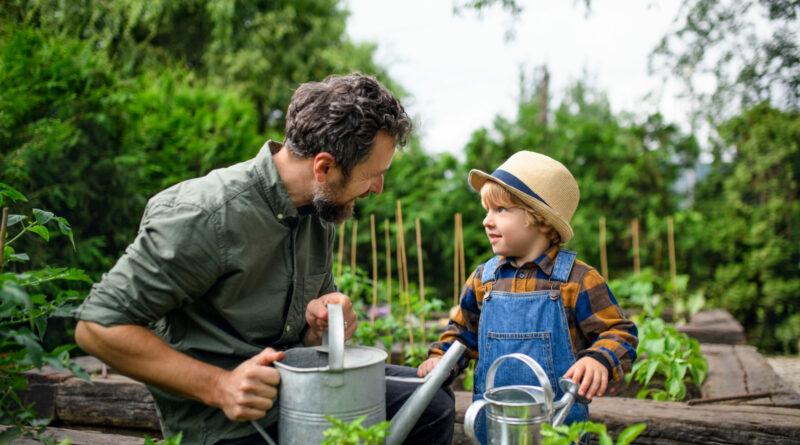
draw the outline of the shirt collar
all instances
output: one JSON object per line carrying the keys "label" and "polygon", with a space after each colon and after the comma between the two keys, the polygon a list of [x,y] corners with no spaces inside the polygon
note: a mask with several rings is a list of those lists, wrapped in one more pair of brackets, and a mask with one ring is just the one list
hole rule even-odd
{"label": "shirt collar", "polygon": [[[543,254],[531,262],[521,265],[520,268],[524,268],[531,264],[534,264],[542,270],[547,276],[551,275],[555,264],[555,260],[560,250],[559,245],[553,245],[546,250]],[[513,264],[511,263],[512,257],[501,256],[499,266],[508,265],[513,268]]]}
{"label": "shirt collar", "polygon": [[286,225],[290,225],[290,221],[298,218],[298,211],[291,200],[272,156],[282,149],[282,144],[276,141],[268,140],[261,149],[256,157],[256,170],[262,191],[273,212],[278,219]]}

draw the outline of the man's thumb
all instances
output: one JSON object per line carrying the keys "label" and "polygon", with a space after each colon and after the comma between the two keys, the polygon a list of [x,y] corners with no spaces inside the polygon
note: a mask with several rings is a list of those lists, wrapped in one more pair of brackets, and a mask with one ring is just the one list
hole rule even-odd
{"label": "man's thumb", "polygon": [[280,351],[276,351],[271,348],[266,348],[253,358],[254,362],[260,365],[265,366],[271,365],[274,361],[278,361],[284,359],[284,352]]}

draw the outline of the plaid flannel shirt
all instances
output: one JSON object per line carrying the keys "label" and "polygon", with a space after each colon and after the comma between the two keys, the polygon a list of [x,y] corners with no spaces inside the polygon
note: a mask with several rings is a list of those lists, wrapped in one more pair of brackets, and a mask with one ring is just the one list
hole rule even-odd
{"label": "plaid flannel shirt", "polygon": [[[609,369],[609,378],[616,382],[620,382],[625,373],[629,372],[636,357],[636,349],[638,342],[636,325],[625,317],[613,294],[600,274],[596,270],[580,260],[576,260],[568,281],[560,284],[562,300],[567,318],[573,349],[577,359],[590,355]],[[458,340],[467,346],[468,352],[460,362],[462,371],[470,359],[478,359],[478,327],[484,297],[489,290],[512,292],[529,292],[550,289],[549,279],[559,250],[559,246],[553,246],[533,262],[515,268],[508,258],[502,258],[497,273],[497,280],[492,284],[481,283],[483,264],[474,271],[466,282],[457,312],[438,342],[432,344],[428,355],[442,355],[454,341]]]}

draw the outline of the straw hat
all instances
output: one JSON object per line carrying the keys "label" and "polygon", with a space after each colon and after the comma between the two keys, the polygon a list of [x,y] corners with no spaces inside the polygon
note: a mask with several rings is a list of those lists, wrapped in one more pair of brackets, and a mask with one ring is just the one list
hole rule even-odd
{"label": "straw hat", "polygon": [[578,184],[567,168],[558,161],[539,153],[528,151],[521,151],[514,154],[490,175],[482,171],[474,169],[470,171],[468,180],[472,188],[479,192],[486,181],[493,181],[506,189],[536,211],[545,220],[554,227],[559,234],[562,242],[568,242],[574,235],[570,222],[579,202],[580,196]]}

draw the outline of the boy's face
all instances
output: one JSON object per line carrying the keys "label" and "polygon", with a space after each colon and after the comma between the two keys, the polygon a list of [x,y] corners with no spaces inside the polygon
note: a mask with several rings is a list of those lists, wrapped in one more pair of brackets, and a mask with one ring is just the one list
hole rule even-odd
{"label": "boy's face", "polygon": [[520,207],[501,207],[490,205],[486,208],[487,214],[483,221],[483,225],[495,255],[500,255],[520,258],[529,254],[539,240],[544,236],[537,227],[527,224],[526,211]]}

